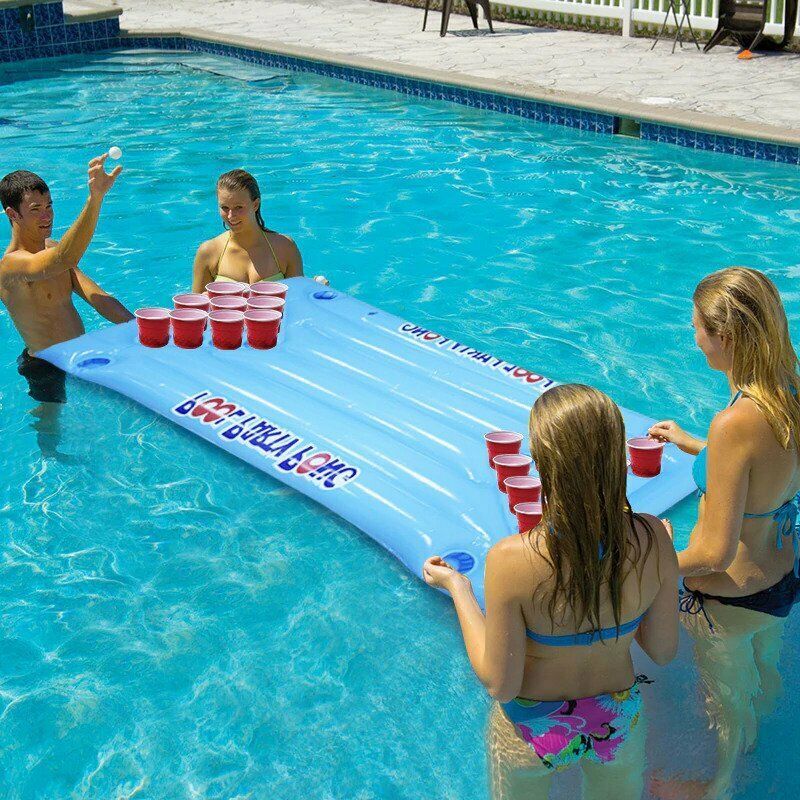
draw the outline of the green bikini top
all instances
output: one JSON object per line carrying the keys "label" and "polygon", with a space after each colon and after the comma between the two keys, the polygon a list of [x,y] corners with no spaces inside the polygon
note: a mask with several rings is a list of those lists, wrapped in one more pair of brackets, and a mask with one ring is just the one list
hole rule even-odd
{"label": "green bikini top", "polygon": [[[285,274],[280,268],[280,263],[273,247],[266,232],[262,231],[271,253],[279,270],[270,277],[261,279],[266,281],[285,280]],[[234,279],[219,274],[219,270],[221,263],[231,239],[231,234],[229,233],[222,251],[217,261],[215,272],[214,281],[239,282]]]}

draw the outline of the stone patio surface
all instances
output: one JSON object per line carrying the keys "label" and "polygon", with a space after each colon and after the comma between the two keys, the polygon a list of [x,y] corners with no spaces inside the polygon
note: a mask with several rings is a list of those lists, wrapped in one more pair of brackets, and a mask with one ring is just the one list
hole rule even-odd
{"label": "stone patio surface", "polygon": [[706,56],[690,46],[671,54],[671,43],[661,41],[652,52],[650,39],[539,28],[496,22],[494,35],[488,33],[484,20],[476,33],[467,16],[452,15],[450,35],[439,38],[439,12],[432,12],[426,33],[421,31],[423,10],[365,0],[116,0],[123,9],[121,27],[133,31],[189,28],[320,50],[349,57],[373,58],[408,66],[428,68],[503,82],[514,86],[555,95],[560,92],[642,104],[643,108],[691,112],[782,129],[800,135],[800,54],[764,54],[750,61],[738,61],[735,48],[719,46]]}

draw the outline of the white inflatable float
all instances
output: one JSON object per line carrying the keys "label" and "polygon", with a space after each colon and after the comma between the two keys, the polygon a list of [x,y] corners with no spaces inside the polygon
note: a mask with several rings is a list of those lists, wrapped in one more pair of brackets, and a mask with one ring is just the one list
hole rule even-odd
{"label": "white inflatable float", "polygon": [[[527,433],[528,415],[535,398],[555,383],[543,376],[386,313],[306,278],[288,279],[289,291],[278,346],[271,350],[216,350],[208,339],[200,349],[146,348],[138,344],[136,322],[97,330],[37,354],[73,375],[119,392],[319,502],[370,535],[419,577],[424,560],[432,554],[443,554],[454,566],[470,574],[478,597],[482,598],[484,556],[494,541],[516,531],[516,522],[489,466],[483,435],[497,429]],[[649,480],[629,475],[628,495],[634,510],[660,514],[693,491],[690,457],[667,445],[661,474]],[[654,420],[623,409],[628,437],[643,434]]]}

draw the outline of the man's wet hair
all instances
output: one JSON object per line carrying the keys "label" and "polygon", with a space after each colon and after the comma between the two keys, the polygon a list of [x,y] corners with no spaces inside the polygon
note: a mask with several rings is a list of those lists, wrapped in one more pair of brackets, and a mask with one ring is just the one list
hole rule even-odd
{"label": "man's wet hair", "polygon": [[38,192],[42,194],[49,193],[49,188],[42,178],[32,172],[23,170],[18,170],[8,174],[0,180],[0,206],[4,209],[10,207],[19,212],[26,193],[33,192]]}

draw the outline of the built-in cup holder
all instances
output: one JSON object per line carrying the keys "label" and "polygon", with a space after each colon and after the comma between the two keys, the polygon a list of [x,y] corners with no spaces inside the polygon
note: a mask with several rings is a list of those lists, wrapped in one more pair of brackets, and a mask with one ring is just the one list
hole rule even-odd
{"label": "built-in cup holder", "polygon": [[91,357],[85,358],[77,362],[76,367],[79,369],[95,369],[107,366],[112,362],[110,358],[98,356]]}
{"label": "built-in cup holder", "polygon": [[463,551],[453,551],[442,556],[442,559],[449,564],[460,573],[466,573],[472,570],[475,565],[475,558],[470,553]]}

